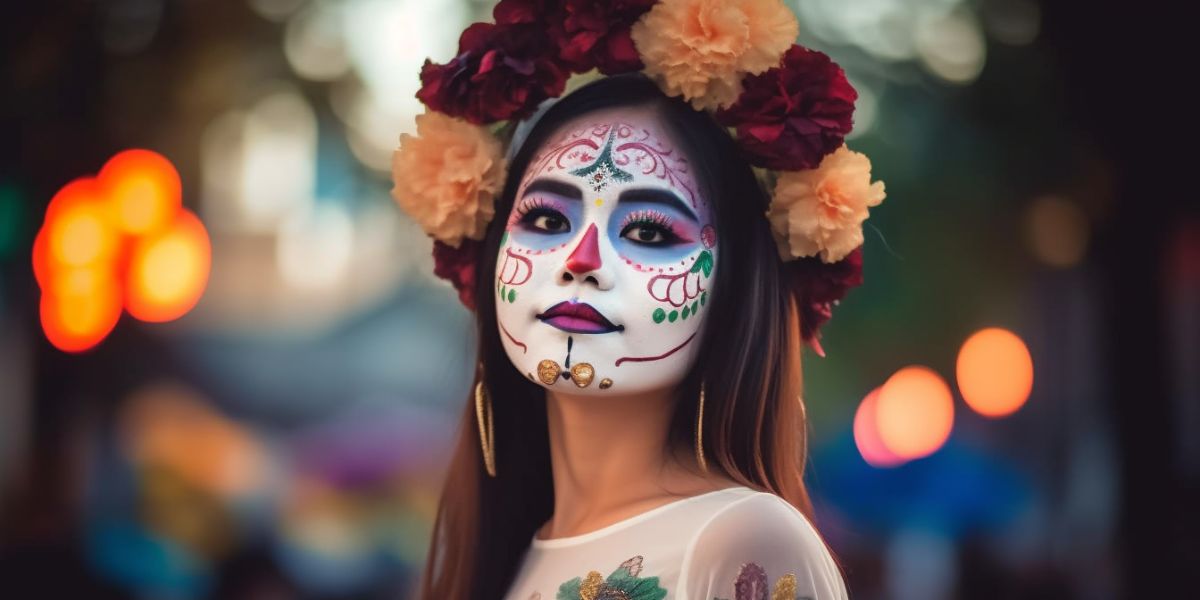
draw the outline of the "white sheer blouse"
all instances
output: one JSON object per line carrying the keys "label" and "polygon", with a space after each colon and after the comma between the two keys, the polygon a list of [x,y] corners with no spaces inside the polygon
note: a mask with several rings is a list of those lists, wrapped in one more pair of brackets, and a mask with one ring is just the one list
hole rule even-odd
{"label": "white sheer blouse", "polygon": [[847,598],[846,587],[830,553],[807,518],[780,497],[745,487],[733,487],[674,501],[591,532],[575,536],[545,540],[533,538],[505,600],[716,600],[834,600]]}

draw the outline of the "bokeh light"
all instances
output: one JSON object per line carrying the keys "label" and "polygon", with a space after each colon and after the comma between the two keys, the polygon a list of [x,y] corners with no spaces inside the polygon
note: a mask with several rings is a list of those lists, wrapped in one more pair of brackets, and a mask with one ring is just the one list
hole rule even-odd
{"label": "bokeh light", "polygon": [[915,34],[917,50],[923,65],[932,73],[949,83],[966,84],[978,78],[986,63],[986,42],[977,19],[973,13],[967,10],[956,10],[946,15],[926,14],[919,19]]}
{"label": "bokeh light", "polygon": [[1032,254],[1040,261],[1050,266],[1064,268],[1075,266],[1084,258],[1089,244],[1090,232],[1090,224],[1087,217],[1077,204],[1057,196],[1047,195],[1038,198],[1031,203],[1026,213],[1026,236]]}
{"label": "bokeh light", "polygon": [[879,433],[878,424],[877,404],[880,388],[876,387],[864,398],[857,409],[853,423],[853,430],[855,443],[864,460],[869,464],[878,468],[886,468],[898,466],[904,463],[905,459],[893,453],[884,443]]}
{"label": "bokeh light", "polygon": [[965,341],[959,352],[957,362],[957,377],[959,389],[968,405],[983,416],[996,418],[1012,414],[1025,404],[1031,392],[1033,380],[1033,365],[1031,356],[1024,342],[1015,334],[1002,328],[987,328],[975,333]]}
{"label": "bokeh light", "polygon": [[50,285],[44,288],[40,304],[40,318],[47,338],[55,347],[67,352],[78,352],[93,347],[112,331],[120,317],[121,305],[118,284],[106,267],[70,267],[55,270],[50,279]]}
{"label": "bokeh light", "polygon": [[43,229],[36,234],[32,249],[32,260],[35,279],[40,288],[44,289],[49,286],[49,280],[54,264],[51,258],[49,251],[46,231]]}
{"label": "bokeh light", "polygon": [[285,30],[284,51],[289,64],[299,76],[316,81],[334,81],[344,76],[349,72],[351,65],[343,40],[343,5],[330,3],[315,3],[309,5],[288,20]]}
{"label": "bokeh light", "polygon": [[118,236],[113,230],[108,207],[103,199],[103,191],[93,178],[71,181],[55,195],[47,209],[45,225],[50,258],[57,263],[70,266],[82,266],[93,265],[112,259],[117,250]]}
{"label": "bokeh light", "polygon": [[145,322],[161,322],[176,319],[186,313],[197,303],[207,284],[211,263],[211,246],[204,227],[196,216],[188,211],[180,211],[171,227],[157,235],[140,239],[132,250],[127,281],[126,309],[135,317]]}
{"label": "bokeh light", "polygon": [[902,368],[890,377],[880,389],[876,410],[880,437],[885,447],[897,456],[909,460],[924,457],[936,451],[946,442],[952,429],[954,412],[951,391],[944,379],[933,370],[923,366],[915,365]]}
{"label": "bokeh light", "polygon": [[206,286],[211,262],[211,249],[206,229],[195,215],[181,208],[181,178],[167,158],[148,150],[133,149],[119,153],[105,164],[96,178],[79,178],[63,186],[49,202],[42,228],[36,234],[32,249],[32,267],[42,294],[39,311],[44,332],[52,345],[68,353],[88,350],[103,340],[118,322],[122,305],[137,319],[156,323],[180,317],[194,306]]}
{"label": "bokeh light", "polygon": [[179,175],[171,163],[163,156],[149,150],[131,149],[117,154],[103,167],[98,179],[107,187],[105,191],[115,216],[114,222],[124,233],[136,235],[152,233],[168,225],[181,205],[181,183]]}

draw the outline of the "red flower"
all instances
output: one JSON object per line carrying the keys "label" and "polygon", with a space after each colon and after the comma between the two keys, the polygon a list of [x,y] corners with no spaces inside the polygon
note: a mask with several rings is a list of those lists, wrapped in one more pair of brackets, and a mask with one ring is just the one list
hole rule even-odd
{"label": "red flower", "polygon": [[559,66],[554,55],[555,49],[538,26],[531,24],[496,25],[488,23],[475,23],[466,29],[460,37],[458,56],[445,64],[435,64],[427,59],[421,71],[422,88],[417,92],[417,98],[433,110],[480,125],[529,116],[545,98],[559,96],[563,91],[568,73]]}
{"label": "red flower", "polygon": [[842,69],[825,54],[794,44],[785,54],[781,66],[743,80],[744,91],[733,105],[718,112],[717,117],[724,125],[736,127],[739,143],[754,165],[771,169],[795,171],[817,167],[824,156],[838,148],[852,128],[852,116],[857,93],[847,80]]}
{"label": "red flower", "polygon": [[516,24],[534,24],[544,22],[547,14],[552,10],[557,9],[558,2],[554,0],[502,0],[493,8],[493,16],[496,23],[505,25]]}
{"label": "red flower", "polygon": [[492,12],[496,22],[502,24],[536,24],[541,26],[557,46],[560,59],[565,66],[576,72],[583,72],[596,68],[607,75],[641,70],[643,65],[630,36],[630,27],[654,5],[656,0],[614,0],[599,2],[592,0],[502,0]]}
{"label": "red flower", "polygon": [[862,260],[862,247],[860,246],[835,263],[825,263],[815,256],[802,258],[786,263],[786,268],[789,272],[790,285],[797,299],[800,312],[802,337],[805,341],[812,339],[820,327],[831,318],[833,303],[841,300],[850,289],[863,283]]}
{"label": "red flower", "polygon": [[459,295],[460,302],[470,310],[475,310],[474,294],[475,290],[476,264],[481,242],[469,238],[463,240],[458,249],[435,240],[433,245],[434,271],[435,275],[450,282]]}

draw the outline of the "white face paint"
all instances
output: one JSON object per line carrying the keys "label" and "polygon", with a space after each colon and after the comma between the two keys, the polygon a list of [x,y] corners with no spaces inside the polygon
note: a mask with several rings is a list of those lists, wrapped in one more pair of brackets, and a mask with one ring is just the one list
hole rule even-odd
{"label": "white face paint", "polygon": [[649,108],[591,113],[564,125],[538,150],[522,178],[497,259],[496,304],[501,338],[510,360],[525,376],[549,389],[582,394],[631,393],[672,387],[681,381],[698,347],[697,334],[705,319],[716,261],[716,235],[707,198],[702,197],[688,161]]}

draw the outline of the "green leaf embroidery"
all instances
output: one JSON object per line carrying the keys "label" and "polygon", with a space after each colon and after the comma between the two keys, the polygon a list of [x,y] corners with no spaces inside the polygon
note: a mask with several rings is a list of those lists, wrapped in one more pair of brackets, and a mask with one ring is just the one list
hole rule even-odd
{"label": "green leaf embroidery", "polygon": [[638,577],[642,567],[642,556],[636,556],[624,562],[603,581],[599,579],[599,573],[592,571],[585,577],[576,577],[560,585],[555,600],[599,600],[611,598],[621,598],[629,600],[662,600],[667,595],[667,590],[659,585],[658,576],[646,577]]}

